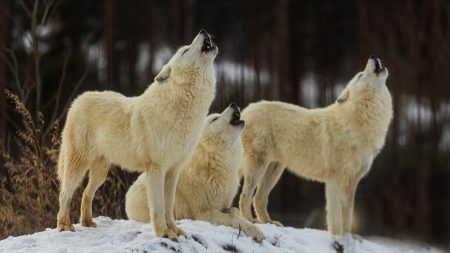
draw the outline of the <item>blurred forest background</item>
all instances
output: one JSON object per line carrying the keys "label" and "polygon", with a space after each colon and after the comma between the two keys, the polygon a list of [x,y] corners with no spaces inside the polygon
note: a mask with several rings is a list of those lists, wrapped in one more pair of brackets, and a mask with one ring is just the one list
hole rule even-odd
{"label": "blurred forest background", "polygon": [[[217,94],[210,111],[217,112],[233,101],[244,107],[250,102],[262,99],[285,101],[310,108],[325,106],[333,102],[346,83],[358,71],[362,70],[371,54],[378,55],[389,69],[388,85],[393,97],[395,115],[388,134],[386,146],[375,161],[369,174],[359,185],[356,199],[354,232],[363,235],[377,235],[405,239],[414,239],[450,247],[450,3],[446,1],[348,1],[250,0],[242,1],[172,0],[168,1],[138,0],[73,1],[69,0],[0,0],[0,153],[0,238],[43,230],[47,227],[55,227],[58,207],[58,184],[55,165],[57,158],[60,133],[68,106],[75,96],[87,90],[113,90],[132,96],[141,94],[178,46],[189,43],[202,27],[213,34],[220,52],[216,60]],[[323,185],[307,181],[286,172],[270,196],[270,211],[274,217],[291,226],[325,229],[324,198]],[[114,218],[125,218],[124,199],[126,191],[137,175],[113,168],[106,183],[98,190],[94,204],[94,216],[105,215]],[[72,220],[78,222],[81,186],[72,204]]]}

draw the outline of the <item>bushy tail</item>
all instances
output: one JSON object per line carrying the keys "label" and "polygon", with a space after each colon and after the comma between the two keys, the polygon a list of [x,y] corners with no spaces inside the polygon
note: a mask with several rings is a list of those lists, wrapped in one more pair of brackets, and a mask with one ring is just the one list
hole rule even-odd
{"label": "bushy tail", "polygon": [[58,165],[57,163],[58,170],[57,172],[59,181],[62,182],[63,178],[64,178],[65,168],[65,163],[66,159],[65,158],[65,154],[64,143],[62,143],[60,147],[58,161]]}

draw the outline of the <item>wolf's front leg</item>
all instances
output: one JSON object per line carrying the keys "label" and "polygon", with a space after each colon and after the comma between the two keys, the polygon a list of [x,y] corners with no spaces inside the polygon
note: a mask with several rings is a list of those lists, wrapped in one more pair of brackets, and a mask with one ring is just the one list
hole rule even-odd
{"label": "wolf's front leg", "polygon": [[186,235],[186,232],[177,226],[176,225],[174,217],[174,213],[175,199],[177,185],[180,169],[181,171],[181,166],[176,166],[167,172],[165,179],[164,191],[165,205],[165,218],[168,228],[172,230],[179,236],[181,235],[184,236]]}
{"label": "wolf's front leg", "polygon": [[339,189],[336,182],[330,181],[325,183],[326,197],[326,205],[327,219],[328,231],[335,235],[343,235],[342,218],[342,208],[340,198],[340,194]]}
{"label": "wolf's front leg", "polygon": [[348,185],[342,187],[342,198],[341,196],[342,202],[342,214],[343,232],[344,234],[351,233],[352,223],[353,218],[354,200],[357,186],[358,182],[355,182]]}
{"label": "wolf's front leg", "polygon": [[159,237],[163,237],[173,239],[177,238],[177,234],[172,230],[168,228],[166,222],[165,218],[164,195],[164,183],[165,173],[161,167],[157,166],[152,166],[147,169],[146,175],[147,195],[150,213],[150,218],[155,235]]}

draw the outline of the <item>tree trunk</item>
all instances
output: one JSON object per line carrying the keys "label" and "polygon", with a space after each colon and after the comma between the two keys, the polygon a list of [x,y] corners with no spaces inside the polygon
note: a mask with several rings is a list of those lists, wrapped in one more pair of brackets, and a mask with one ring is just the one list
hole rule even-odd
{"label": "tree trunk", "polygon": [[189,0],[185,1],[185,28],[184,30],[185,34],[183,43],[186,43],[191,40],[194,33],[193,29],[194,27],[194,18],[195,12],[194,14],[195,1],[193,0]]}
{"label": "tree trunk", "polygon": [[[0,60],[0,115],[1,113],[0,122],[0,134],[1,132],[0,140],[4,139],[6,132],[7,116],[6,107],[6,102],[4,94],[4,90],[7,86],[9,79],[7,66],[4,60]],[[9,1],[0,1],[0,50],[3,50],[3,48],[9,48],[10,34],[10,28],[11,24],[10,20],[7,16],[9,9]]]}
{"label": "tree trunk", "polygon": [[148,7],[147,15],[147,19],[145,19],[147,27],[147,40],[149,51],[149,59],[148,72],[149,83],[152,83],[154,76],[158,73],[154,73],[153,68],[153,58],[157,49],[158,42],[160,42],[155,39],[159,37],[160,37],[160,32],[158,28],[159,27],[157,21],[155,17],[154,7],[155,5],[155,1],[151,0],[152,1],[148,1],[149,6]]}
{"label": "tree trunk", "polygon": [[289,70],[290,84],[291,82],[290,88],[286,94],[288,97],[288,102],[295,104],[299,104],[299,92],[301,76],[303,75],[303,71],[301,67],[301,60],[305,58],[302,55],[302,40],[300,36],[300,30],[298,26],[298,17],[296,17],[298,11],[303,7],[301,6],[302,2],[300,1],[294,1],[289,8],[289,22],[286,23],[292,27],[286,27],[287,30],[291,31],[290,34],[288,50],[289,50],[289,57],[285,60],[289,60]]}
{"label": "tree trunk", "polygon": [[260,5],[257,0],[251,0],[246,7],[248,11],[250,19],[249,25],[250,35],[251,42],[252,40],[254,44],[250,46],[251,50],[251,64],[255,72],[255,78],[253,84],[252,83],[253,89],[252,100],[254,101],[261,98],[261,94],[260,71],[260,57],[259,53],[260,43],[260,38],[258,35],[257,21],[258,17],[257,13],[261,10]]}
{"label": "tree trunk", "polygon": [[172,36],[171,40],[172,45],[178,45],[180,42],[181,37],[182,39],[180,28],[180,14],[181,16],[180,9],[180,1],[178,0],[171,0],[171,8],[172,32]]}
{"label": "tree trunk", "polygon": [[129,3],[131,11],[129,11],[128,24],[127,54],[127,59],[128,67],[127,71],[128,77],[128,83],[124,85],[126,86],[125,93],[128,95],[135,95],[136,91],[136,64],[139,46],[140,38],[139,26],[140,24],[140,17],[141,1],[130,1]]}
{"label": "tree trunk", "polygon": [[117,25],[117,1],[115,0],[103,1],[104,31],[104,50],[106,57],[107,62],[106,73],[106,83],[105,88],[115,90],[118,86],[118,77],[119,77],[115,47],[116,36],[117,30],[116,23]]}
{"label": "tree trunk", "polygon": [[283,87],[285,80],[285,76],[284,69],[286,65],[284,61],[285,61],[286,57],[285,53],[285,49],[287,45],[286,41],[287,33],[287,10],[288,2],[285,0],[280,0],[275,3],[275,28],[276,26],[275,35],[275,44],[273,72],[274,83],[273,81],[274,88],[272,94],[272,98],[276,100],[280,100],[283,95]]}

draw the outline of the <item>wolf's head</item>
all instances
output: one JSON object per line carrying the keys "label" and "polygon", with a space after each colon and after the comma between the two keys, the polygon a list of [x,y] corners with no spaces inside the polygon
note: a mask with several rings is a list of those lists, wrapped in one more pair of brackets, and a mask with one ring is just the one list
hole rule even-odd
{"label": "wolf's head", "polygon": [[203,28],[194,39],[191,44],[180,47],[169,61],[155,78],[155,82],[163,82],[171,78],[178,83],[182,83],[192,81],[191,79],[196,79],[196,75],[200,74],[207,75],[207,79],[210,75],[214,75],[213,70],[213,62],[218,52],[217,46],[212,42],[211,37]]}
{"label": "wolf's head", "polygon": [[222,144],[221,147],[227,146],[231,146],[235,141],[239,139],[240,135],[245,127],[245,123],[240,117],[240,109],[235,103],[231,103],[222,113],[218,114],[219,113],[212,114],[207,117],[207,122],[205,128],[204,127],[201,143],[208,145],[210,144],[215,145]]}
{"label": "wolf's head", "polygon": [[360,99],[366,99],[370,98],[389,104],[391,103],[391,97],[389,92],[386,86],[386,81],[388,76],[388,72],[387,68],[382,66],[380,59],[374,56],[371,56],[368,61],[364,70],[358,73],[354,76],[340,95],[337,100],[338,103],[354,102]]}

